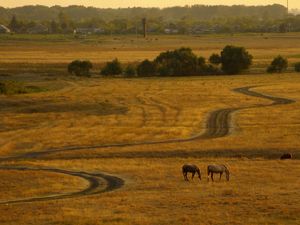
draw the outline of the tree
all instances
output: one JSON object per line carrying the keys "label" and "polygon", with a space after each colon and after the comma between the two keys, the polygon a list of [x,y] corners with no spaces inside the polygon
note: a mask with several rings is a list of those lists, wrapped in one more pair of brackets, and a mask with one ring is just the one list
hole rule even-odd
{"label": "tree", "polygon": [[84,61],[76,60],[72,62],[68,65],[68,72],[77,76],[85,76],[89,77],[90,75],[90,70],[93,67],[91,62],[89,61]]}
{"label": "tree", "polygon": [[268,68],[267,67],[267,72],[270,73],[280,73],[287,69],[288,65],[288,60],[285,58],[279,55],[280,56],[275,57]]}
{"label": "tree", "polygon": [[69,26],[69,20],[65,13],[64,13],[61,11],[58,16],[60,28],[65,32],[68,30]]}
{"label": "tree", "polygon": [[203,58],[198,59],[196,55],[194,54],[190,48],[181,48],[173,51],[169,51],[161,53],[154,61],[157,65],[160,75],[165,76],[170,76],[191,75],[196,75],[197,71],[198,63],[203,63]]}
{"label": "tree", "polygon": [[226,46],[221,53],[221,57],[222,69],[226,74],[237,74],[246,69],[248,69],[252,62],[253,57],[242,47],[228,46]]}
{"label": "tree", "polygon": [[50,29],[51,33],[58,33],[59,31],[59,27],[58,23],[53,20],[52,20],[50,25]]}
{"label": "tree", "polygon": [[136,74],[136,70],[134,66],[129,64],[126,68],[125,71],[125,75],[129,77],[135,76]]}
{"label": "tree", "polygon": [[217,65],[221,64],[221,58],[219,54],[215,54],[215,53],[211,55],[209,59],[209,62],[215,65]]}
{"label": "tree", "polygon": [[103,75],[118,75],[122,74],[123,70],[121,64],[117,58],[110,62],[107,62],[107,63],[103,69],[102,69],[100,73]]}
{"label": "tree", "polygon": [[137,74],[140,76],[152,76],[156,75],[156,65],[155,63],[150,61],[147,59],[143,61],[138,65],[137,70]]}
{"label": "tree", "polygon": [[13,32],[17,32],[20,28],[20,24],[17,20],[16,16],[14,14],[10,22],[9,27]]}
{"label": "tree", "polygon": [[297,62],[295,65],[295,70],[296,72],[300,72],[300,62]]}

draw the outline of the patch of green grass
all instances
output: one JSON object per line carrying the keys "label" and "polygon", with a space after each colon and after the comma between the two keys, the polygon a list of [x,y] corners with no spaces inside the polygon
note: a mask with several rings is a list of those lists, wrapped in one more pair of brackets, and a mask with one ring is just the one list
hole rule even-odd
{"label": "patch of green grass", "polygon": [[290,55],[290,57],[295,58],[300,58],[300,54],[292,54],[294,55]]}
{"label": "patch of green grass", "polygon": [[31,86],[25,86],[23,83],[14,81],[1,81],[0,84],[0,94],[11,95],[18,94],[35,93],[39,92],[46,91],[46,89],[35,86],[29,85]]}
{"label": "patch of green grass", "polygon": [[5,35],[0,35],[0,42],[5,41],[34,41],[49,42],[47,41],[56,42],[62,42],[69,41],[74,39],[74,36],[70,34],[64,35],[66,34],[38,34],[34,35],[30,34],[3,34]]}

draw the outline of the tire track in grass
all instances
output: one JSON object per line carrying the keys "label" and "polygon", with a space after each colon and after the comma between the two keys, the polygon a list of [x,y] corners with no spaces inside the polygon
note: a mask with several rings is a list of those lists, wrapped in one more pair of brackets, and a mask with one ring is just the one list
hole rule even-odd
{"label": "tire track in grass", "polygon": [[166,109],[170,108],[168,109],[175,111],[174,120],[172,124],[174,125],[178,122],[180,114],[181,111],[179,107],[174,106],[168,103],[160,101],[152,97],[150,97],[150,100],[154,103],[158,105],[160,105],[160,106],[164,112],[165,114],[169,111]]}
{"label": "tire track in grass", "polygon": [[[159,115],[161,115],[161,120],[159,122],[163,124],[166,122],[166,114],[165,109],[161,106],[157,104],[153,103],[149,103],[145,101],[145,97],[144,99],[140,98],[142,97],[136,96],[137,101],[141,104],[145,106],[147,106],[151,108],[153,108],[157,110]],[[154,119],[158,118],[156,116],[152,116],[152,120],[154,121],[158,121]],[[147,113],[150,115],[151,115],[151,113]],[[152,115],[154,114],[155,115],[153,112]]]}

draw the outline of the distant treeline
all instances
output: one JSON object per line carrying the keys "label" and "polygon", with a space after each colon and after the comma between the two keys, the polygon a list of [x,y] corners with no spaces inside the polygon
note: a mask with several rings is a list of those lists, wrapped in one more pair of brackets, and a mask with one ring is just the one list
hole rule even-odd
{"label": "distant treeline", "polygon": [[[149,33],[168,33],[172,34],[203,33],[246,32],[272,32],[290,30],[296,31],[300,30],[300,17],[290,15],[287,19],[287,9],[281,5],[275,4],[266,6],[245,6],[241,5],[229,6],[211,6],[199,5],[180,7],[160,8],[135,8],[103,9],[90,7],[78,6],[61,7],[59,6],[50,7],[42,6],[28,6],[13,8],[0,8],[0,23],[10,27],[13,31],[22,33],[38,25],[42,25],[48,28],[49,33],[68,33],[72,32],[77,28],[101,28],[103,33],[114,34],[132,34],[142,30],[141,19],[147,17],[148,29]],[[16,20],[11,24],[13,16]]]}
{"label": "distant treeline", "polygon": [[62,7],[58,6],[49,7],[43,6],[28,6],[13,8],[0,8],[0,20],[8,22],[14,14],[23,20],[38,21],[52,20],[57,18],[60,12],[64,12],[72,20],[77,22],[94,18],[101,19],[105,21],[109,21],[113,19],[130,19],[140,17],[156,18],[160,17],[167,21],[181,20],[184,16],[193,20],[202,20],[220,17],[230,17],[234,16],[241,17],[247,16],[254,17],[266,17],[272,19],[276,19],[284,17],[286,14],[286,9],[283,5],[273,4],[275,5],[261,6],[245,6],[241,5],[229,6],[214,6],[198,5],[182,7],[174,7],[159,9],[161,8],[131,8],[109,9],[103,9],[91,7],[77,6]]}

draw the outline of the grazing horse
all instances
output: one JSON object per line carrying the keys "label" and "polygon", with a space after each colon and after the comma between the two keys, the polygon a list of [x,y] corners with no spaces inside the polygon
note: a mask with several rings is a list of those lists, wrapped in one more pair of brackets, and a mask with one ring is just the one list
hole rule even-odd
{"label": "grazing horse", "polygon": [[211,176],[212,181],[214,181],[213,176],[214,173],[219,173],[220,175],[219,181],[220,180],[221,180],[222,175],[225,171],[226,175],[226,178],[228,182],[229,180],[229,171],[225,165],[209,165],[207,168],[208,177],[207,179],[209,182],[209,178],[210,174]]}
{"label": "grazing horse", "polygon": [[283,154],[280,158],[282,160],[288,159],[292,159],[292,154],[288,153]]}
{"label": "grazing horse", "polygon": [[182,171],[183,175],[185,180],[188,181],[189,181],[187,175],[188,173],[192,173],[192,181],[196,172],[197,173],[200,180],[201,180],[201,176],[200,169],[195,165],[189,164],[185,164],[184,166],[183,164]]}

